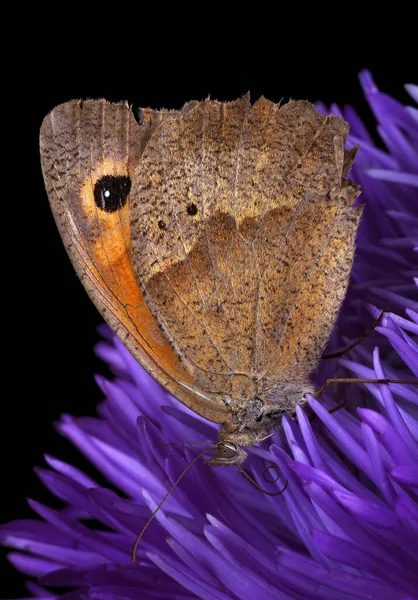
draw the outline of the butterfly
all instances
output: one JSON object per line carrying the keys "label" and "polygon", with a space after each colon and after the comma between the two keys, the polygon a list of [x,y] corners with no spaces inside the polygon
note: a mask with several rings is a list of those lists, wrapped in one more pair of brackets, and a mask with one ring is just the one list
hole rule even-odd
{"label": "butterfly", "polygon": [[246,448],[267,437],[284,413],[291,414],[307,393],[315,392],[308,374],[315,368],[328,341],[348,285],[361,207],[352,205],[360,189],[346,177],[357,150],[345,151],[348,124],[338,116],[323,116],[308,101],[292,101],[281,106],[262,98],[252,105],[247,95],[229,104],[215,101],[189,102],[180,111],[141,109],[137,119],[126,102],[110,103],[105,100],[71,101],[57,106],[43,121],[40,136],[42,170],[51,207],[64,243],[78,275],[102,316],[137,360],[167,390],[197,414],[222,425],[211,465],[239,465],[246,459]]}

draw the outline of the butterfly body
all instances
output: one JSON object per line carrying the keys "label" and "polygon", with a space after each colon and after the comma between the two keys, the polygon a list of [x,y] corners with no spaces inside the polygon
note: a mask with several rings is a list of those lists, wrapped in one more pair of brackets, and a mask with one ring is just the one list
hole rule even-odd
{"label": "butterfly body", "polygon": [[105,101],[73,101],[57,107],[45,119],[41,132],[41,157],[46,186],[57,224],[76,270],[100,312],[138,361],[168,390],[198,414],[223,425],[212,465],[238,464],[246,458],[245,448],[266,437],[284,413],[291,414],[307,393],[314,391],[308,375],[315,367],[328,340],[348,284],[361,209],[352,206],[359,189],[345,177],[355,154],[343,150],[348,127],[339,117],[322,117],[309,102],[298,101],[279,106],[262,98],[252,106],[246,96],[232,103],[208,101],[188,103],[181,111],[142,111],[138,123],[126,103],[112,104]]}

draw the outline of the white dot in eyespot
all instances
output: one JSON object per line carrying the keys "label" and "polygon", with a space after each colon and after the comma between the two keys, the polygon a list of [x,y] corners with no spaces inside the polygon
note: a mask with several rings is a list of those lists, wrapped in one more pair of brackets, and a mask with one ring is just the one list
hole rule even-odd
{"label": "white dot in eyespot", "polygon": [[111,191],[107,190],[104,192],[104,195],[107,199],[110,195],[110,192]]}

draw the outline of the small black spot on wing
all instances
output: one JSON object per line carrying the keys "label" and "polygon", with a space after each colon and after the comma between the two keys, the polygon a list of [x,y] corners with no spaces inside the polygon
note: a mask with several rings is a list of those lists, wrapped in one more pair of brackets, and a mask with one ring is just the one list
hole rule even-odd
{"label": "small black spot on wing", "polygon": [[187,207],[187,211],[188,215],[193,216],[197,214],[197,208],[196,204],[192,203],[189,203]]}

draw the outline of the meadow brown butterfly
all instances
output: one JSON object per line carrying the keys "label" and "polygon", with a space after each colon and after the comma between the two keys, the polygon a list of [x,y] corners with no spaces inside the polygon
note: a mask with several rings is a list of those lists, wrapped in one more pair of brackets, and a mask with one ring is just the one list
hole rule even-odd
{"label": "meadow brown butterfly", "polygon": [[245,448],[265,438],[284,413],[292,413],[307,392],[315,392],[309,378],[327,343],[348,284],[361,208],[352,206],[360,191],[346,176],[356,152],[343,149],[349,125],[337,116],[322,117],[308,101],[293,101],[281,106],[262,98],[252,106],[247,96],[230,103],[210,101],[187,103],[181,111],[141,109],[138,121],[126,103],[110,103],[104,100],[71,101],[55,108],[44,120],[40,138],[42,166],[48,197],[65,245],[80,278],[100,312],[135,358],[171,393],[201,416],[222,425],[212,465],[240,465],[246,458]]}

